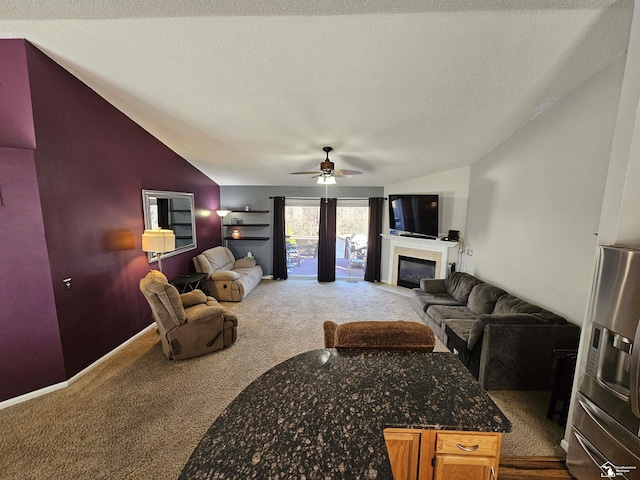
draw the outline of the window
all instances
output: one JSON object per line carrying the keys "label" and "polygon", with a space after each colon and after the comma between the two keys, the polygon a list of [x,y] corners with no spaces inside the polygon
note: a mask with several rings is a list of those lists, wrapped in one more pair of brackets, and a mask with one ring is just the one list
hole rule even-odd
{"label": "window", "polygon": [[[317,278],[318,236],[320,212],[319,199],[286,199],[285,220],[287,265],[289,276],[308,277]],[[336,228],[336,278],[349,279],[363,279],[366,263],[368,229],[368,205],[366,200],[338,200]]]}

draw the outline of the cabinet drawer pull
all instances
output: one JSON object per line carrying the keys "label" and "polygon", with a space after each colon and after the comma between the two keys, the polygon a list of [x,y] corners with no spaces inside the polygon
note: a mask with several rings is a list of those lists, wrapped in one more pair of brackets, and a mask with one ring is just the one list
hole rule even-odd
{"label": "cabinet drawer pull", "polygon": [[458,443],[458,444],[455,445],[460,449],[467,452],[472,452],[476,451],[479,447],[479,445],[478,444],[472,447],[466,447]]}

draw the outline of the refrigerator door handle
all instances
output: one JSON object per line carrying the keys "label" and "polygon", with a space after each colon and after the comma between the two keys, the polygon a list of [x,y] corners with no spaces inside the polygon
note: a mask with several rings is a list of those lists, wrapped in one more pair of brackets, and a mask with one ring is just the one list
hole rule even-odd
{"label": "refrigerator door handle", "polygon": [[578,442],[582,448],[592,461],[598,468],[607,462],[607,460],[580,432],[574,429],[573,433]]}
{"label": "refrigerator door handle", "polygon": [[640,450],[640,439],[611,417],[603,410],[578,391],[576,399],[579,405],[599,428],[605,433],[614,439],[627,450],[631,452],[635,452]]}
{"label": "refrigerator door handle", "polygon": [[631,353],[630,378],[630,391],[629,400],[632,412],[636,417],[640,417],[640,400],[639,396],[640,380],[639,376],[640,374],[640,323],[636,329],[634,341]]}

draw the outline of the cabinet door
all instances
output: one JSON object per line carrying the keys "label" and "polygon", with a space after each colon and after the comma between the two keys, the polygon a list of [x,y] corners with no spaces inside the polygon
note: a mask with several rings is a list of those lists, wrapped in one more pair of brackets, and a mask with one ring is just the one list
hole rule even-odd
{"label": "cabinet door", "polygon": [[421,430],[403,429],[385,429],[384,434],[386,444],[394,480],[416,480],[418,475],[420,443]]}
{"label": "cabinet door", "polygon": [[437,455],[436,458],[434,480],[494,480],[497,465],[495,457],[472,456],[469,455],[461,456],[448,454]]}

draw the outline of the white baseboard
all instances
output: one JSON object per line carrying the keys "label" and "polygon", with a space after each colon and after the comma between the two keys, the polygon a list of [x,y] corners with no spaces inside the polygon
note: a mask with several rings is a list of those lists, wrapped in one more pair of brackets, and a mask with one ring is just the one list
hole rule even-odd
{"label": "white baseboard", "polygon": [[0,402],[0,410],[24,402],[69,386],[91,370],[110,358],[122,349],[150,330],[157,327],[156,326],[155,322],[150,325],[96,361],[69,379],[65,381],[52,385]]}

